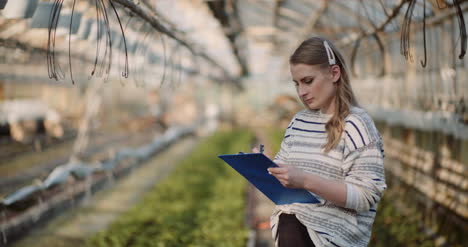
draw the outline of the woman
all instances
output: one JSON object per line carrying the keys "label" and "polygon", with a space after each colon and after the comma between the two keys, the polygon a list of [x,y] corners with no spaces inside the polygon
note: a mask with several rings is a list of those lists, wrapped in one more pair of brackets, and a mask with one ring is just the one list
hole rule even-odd
{"label": "woman", "polygon": [[307,189],[321,201],[317,204],[297,203],[277,206],[271,218],[272,233],[276,243],[279,247],[290,246],[351,246],[356,247],[367,246],[370,238],[372,225],[376,214],[377,204],[386,188],[383,161],[384,154],[381,137],[371,118],[364,110],[358,107],[351,87],[344,59],[331,42],[322,38],[314,37],[304,41],[294,52],[290,58],[290,70],[297,93],[306,108],[296,114],[287,128],[279,151],[275,158],[278,168],[269,168],[269,172],[279,180],[285,187]]}

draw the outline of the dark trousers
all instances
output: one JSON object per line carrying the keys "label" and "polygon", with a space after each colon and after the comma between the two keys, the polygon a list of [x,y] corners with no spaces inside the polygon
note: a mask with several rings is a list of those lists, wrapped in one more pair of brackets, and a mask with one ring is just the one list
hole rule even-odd
{"label": "dark trousers", "polygon": [[294,214],[286,214],[282,213],[279,217],[279,223],[277,232],[278,236],[278,243],[279,247],[315,247],[309,235],[306,227],[298,220]]}

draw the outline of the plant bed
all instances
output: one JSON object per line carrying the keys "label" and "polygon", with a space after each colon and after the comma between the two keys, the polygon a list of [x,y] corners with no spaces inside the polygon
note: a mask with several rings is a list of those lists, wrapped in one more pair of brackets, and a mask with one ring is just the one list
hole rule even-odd
{"label": "plant bed", "polygon": [[88,246],[230,246],[245,246],[248,233],[245,223],[246,183],[245,179],[223,162],[217,155],[227,153],[234,153],[250,150],[252,135],[246,131],[236,130],[234,131],[216,133],[201,144],[185,159],[176,168],[167,178],[153,188],[143,200],[128,212],[118,219],[106,230],[92,237],[88,242]]}
{"label": "plant bed", "polygon": [[[136,168],[149,158],[128,156],[119,159],[115,168],[111,170],[94,172],[84,179],[78,179],[73,176],[68,176],[66,183],[55,185],[45,190],[42,190],[32,196],[17,202],[12,205],[6,206],[2,205],[0,221],[0,228],[2,232],[3,239],[0,239],[0,246],[15,241],[24,237],[26,233],[35,227],[42,226],[56,216],[77,205],[87,197],[108,185],[112,185],[114,181],[130,173],[132,169]],[[165,138],[153,152],[152,156],[160,152],[179,139],[187,135],[191,134],[193,130],[189,131],[179,131],[179,136],[173,135]]]}

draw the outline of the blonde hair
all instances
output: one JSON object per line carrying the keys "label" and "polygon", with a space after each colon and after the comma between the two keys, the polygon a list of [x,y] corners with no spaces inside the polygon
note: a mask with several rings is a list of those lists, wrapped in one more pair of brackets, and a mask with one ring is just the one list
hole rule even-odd
{"label": "blonde hair", "polygon": [[320,37],[312,37],[302,42],[289,59],[290,64],[320,65],[321,68],[327,68],[330,66],[328,56],[324,45],[324,41],[327,41],[333,52],[336,58],[336,65],[340,66],[341,75],[337,82],[337,88],[335,100],[335,107],[333,115],[326,124],[327,142],[324,146],[325,152],[328,152],[337,146],[344,130],[345,123],[345,119],[350,112],[351,106],[358,106],[357,102],[351,87],[350,81],[346,64],[341,54],[333,44],[332,42]]}

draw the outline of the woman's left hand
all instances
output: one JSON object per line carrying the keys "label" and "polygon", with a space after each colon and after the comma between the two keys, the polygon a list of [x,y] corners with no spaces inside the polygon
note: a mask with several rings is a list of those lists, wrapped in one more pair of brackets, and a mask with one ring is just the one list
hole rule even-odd
{"label": "woman's left hand", "polygon": [[301,169],[291,166],[289,166],[284,163],[280,161],[275,161],[275,162],[279,167],[268,168],[268,172],[272,175],[276,177],[283,186],[289,188],[304,188],[305,178],[305,173]]}

